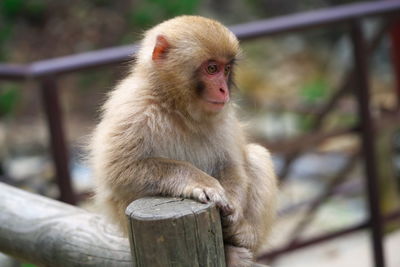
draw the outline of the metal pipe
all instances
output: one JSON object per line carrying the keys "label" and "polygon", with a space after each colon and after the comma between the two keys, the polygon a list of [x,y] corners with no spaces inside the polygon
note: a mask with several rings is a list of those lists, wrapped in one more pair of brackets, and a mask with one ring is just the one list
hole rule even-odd
{"label": "metal pipe", "polygon": [[41,80],[41,86],[42,99],[49,131],[51,146],[51,150],[55,166],[56,179],[60,193],[60,200],[67,203],[72,204],[76,204],[75,196],[73,192],[70,176],[68,151],[65,139],[63,125],[62,111],[61,111],[57,85],[54,78],[48,78]]}
{"label": "metal pipe", "polygon": [[[312,27],[332,25],[336,25],[339,23],[370,16],[380,16],[400,12],[400,1],[383,1],[381,2],[368,2],[344,5],[337,7],[322,9],[316,11],[306,12],[290,15],[231,26],[230,28],[237,36],[241,40],[246,40],[271,35],[308,29]],[[27,64],[18,65],[0,64],[0,79],[19,79],[41,77],[51,74],[55,74],[66,73],[99,66],[116,63],[130,59],[137,50],[137,45],[126,45],[124,46],[109,48],[68,56],[52,59],[43,60]]]}
{"label": "metal pipe", "polygon": [[[277,257],[281,256],[282,254],[313,245],[323,242],[327,241],[347,235],[366,228],[370,225],[367,221],[365,221],[347,227],[343,229],[333,232],[321,235],[307,239],[299,241],[293,244],[289,244],[284,246],[280,248],[274,249],[258,257],[257,261],[263,262],[270,261]],[[384,218],[386,222],[391,222],[400,218],[400,210],[397,210],[385,216]]]}
{"label": "metal pipe", "polygon": [[358,109],[360,120],[360,136],[362,140],[362,155],[364,158],[364,162],[368,200],[368,204],[370,216],[369,223],[371,227],[373,254],[376,267],[384,267],[385,263],[383,251],[382,235],[383,235],[380,205],[379,187],[375,155],[374,132],[374,128],[370,110],[369,82],[368,81],[368,63],[363,31],[360,20],[356,20],[351,23],[351,37],[353,48],[354,67],[356,75],[355,92],[358,103]]}
{"label": "metal pipe", "polygon": [[400,19],[397,19],[393,24],[390,31],[391,43],[392,61],[395,77],[396,86],[397,100],[397,109],[399,109],[400,111]]}
{"label": "metal pipe", "polygon": [[319,26],[336,25],[343,22],[348,22],[354,19],[359,19],[365,17],[383,15],[398,12],[400,8],[400,1],[384,1],[380,2],[366,2],[344,5],[336,7],[317,10],[318,11],[305,12],[292,15],[280,16],[280,17],[241,24],[230,27],[231,30],[242,40],[251,39],[268,35],[278,34],[308,29],[310,28]]}

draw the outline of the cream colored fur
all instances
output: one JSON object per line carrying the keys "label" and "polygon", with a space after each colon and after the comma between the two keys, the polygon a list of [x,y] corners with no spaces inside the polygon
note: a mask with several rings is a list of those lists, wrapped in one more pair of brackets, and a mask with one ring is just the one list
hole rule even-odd
{"label": "cream colored fur", "polygon": [[[210,114],[202,110],[201,102],[195,94],[193,77],[202,62],[209,59],[237,57],[240,52],[238,40],[229,30],[216,21],[194,16],[182,16],[162,23],[147,32],[141,46],[137,59],[130,73],[110,94],[103,108],[102,118],[93,133],[90,148],[90,161],[96,181],[96,200],[108,218],[118,224],[122,231],[126,233],[126,221],[124,210],[131,201],[144,196],[158,195],[190,197],[203,201],[214,201],[223,213],[232,213],[223,218],[228,266],[248,266],[270,230],[275,214],[275,200],[277,193],[276,180],[268,151],[260,146],[247,143],[242,129],[236,118],[233,104],[227,104],[219,114]],[[156,62],[151,58],[157,35],[163,35],[171,45],[164,59]]]}

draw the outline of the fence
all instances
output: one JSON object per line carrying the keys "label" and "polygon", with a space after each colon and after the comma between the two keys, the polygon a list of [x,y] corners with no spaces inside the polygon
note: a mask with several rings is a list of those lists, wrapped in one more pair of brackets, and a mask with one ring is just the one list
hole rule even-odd
{"label": "fence", "polygon": [[[364,161],[370,218],[365,222],[334,233],[308,240],[299,241],[295,238],[284,247],[265,255],[261,259],[275,256],[281,253],[368,227],[371,229],[375,266],[385,267],[382,243],[382,220],[379,204],[380,197],[377,188],[377,171],[374,142],[374,122],[371,117],[369,108],[370,104],[367,62],[368,58],[400,13],[400,1],[380,1],[353,4],[315,11],[237,25],[230,27],[233,32],[243,41],[272,35],[305,30],[318,27],[329,27],[343,25],[349,33],[353,47],[353,58],[354,66],[343,81],[343,86],[335,93],[327,104],[318,111],[318,115],[314,124],[314,129],[318,130],[327,114],[335,104],[349,89],[350,82],[355,82],[357,90],[355,92],[359,105],[360,124],[353,129],[340,129],[324,135],[315,135],[300,137],[309,142],[301,142],[288,153],[282,178],[286,176],[291,164],[298,155],[304,150],[304,146],[310,146],[328,137],[354,131],[358,132],[362,141],[362,153]],[[0,64],[0,80],[13,80],[36,79],[41,85],[41,91],[50,134],[51,147],[55,165],[57,181],[61,192],[60,199],[65,202],[74,204],[77,200],[71,187],[70,176],[68,168],[68,151],[64,135],[62,115],[57,88],[57,78],[64,74],[123,62],[136,52],[137,47],[133,45],[106,49],[54,59],[39,61],[23,65]],[[386,21],[383,27],[367,43],[362,26],[362,20],[368,17],[379,17]],[[314,210],[333,192],[327,192],[322,198],[315,201],[310,211]],[[400,211],[387,216],[388,220],[400,217]],[[400,85],[397,93],[400,100]],[[289,147],[284,144],[278,145],[282,147]]]}
{"label": "fence", "polygon": [[[176,266],[205,267],[225,267],[224,250],[220,217],[216,207],[212,204],[203,204],[192,200],[175,198],[145,198],[136,200],[128,206],[126,212],[129,223],[129,241],[101,217],[76,207],[34,194],[0,183],[0,193],[6,201],[0,203],[0,250],[19,259],[42,266],[52,266],[69,267],[73,266],[120,267],[151,267]],[[252,267],[261,267],[265,265],[254,263]]]}

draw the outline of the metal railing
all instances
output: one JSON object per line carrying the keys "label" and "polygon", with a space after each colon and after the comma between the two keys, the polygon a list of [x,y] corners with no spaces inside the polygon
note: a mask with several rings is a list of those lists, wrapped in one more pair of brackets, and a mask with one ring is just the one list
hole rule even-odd
{"label": "metal railing", "polygon": [[[295,238],[288,245],[261,257],[261,260],[275,256],[282,253],[365,228],[370,227],[372,235],[372,242],[375,266],[380,267],[385,267],[382,240],[382,220],[379,205],[379,198],[374,142],[374,127],[369,108],[370,103],[367,62],[368,56],[381,40],[392,20],[399,18],[400,10],[400,1],[390,1],[368,2],[348,5],[291,15],[232,26],[230,28],[242,41],[284,33],[307,30],[311,28],[343,25],[350,35],[353,48],[353,69],[346,78],[341,89],[335,94],[327,105],[320,110],[315,129],[319,128],[324,117],[348,87],[349,82],[353,81],[357,88],[355,92],[359,105],[360,125],[351,131],[357,130],[362,140],[362,153],[364,160],[370,217],[366,222],[332,233],[312,239],[299,241]],[[52,59],[37,61],[32,63],[19,65],[7,64],[0,64],[0,80],[18,80],[33,79],[38,81],[41,85],[42,97],[50,134],[51,147],[55,165],[57,181],[60,189],[60,200],[74,204],[76,200],[71,184],[68,160],[68,147],[66,143],[64,134],[62,114],[57,87],[57,80],[58,76],[68,73],[119,63],[130,59],[136,52],[138,46],[128,45]],[[361,23],[365,17],[379,17],[387,21],[384,28],[367,44]],[[301,149],[297,149],[286,161],[286,165],[289,166],[297,154],[301,153]],[[388,219],[398,218],[400,213],[390,214]]]}

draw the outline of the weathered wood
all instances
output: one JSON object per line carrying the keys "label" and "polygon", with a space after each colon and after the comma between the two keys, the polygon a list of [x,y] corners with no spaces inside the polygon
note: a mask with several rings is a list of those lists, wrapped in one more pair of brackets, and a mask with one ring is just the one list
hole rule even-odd
{"label": "weathered wood", "polygon": [[[194,266],[225,266],[221,225],[218,211],[213,204],[202,204],[195,201],[176,198],[146,198],[135,201],[128,207],[127,212],[131,221],[131,250],[127,238],[122,237],[113,226],[109,225],[99,216],[69,205],[37,195],[0,183],[0,251],[19,259],[41,266],[91,266],[95,267],[108,266],[113,267],[136,266],[141,267],[146,266]],[[132,255],[136,255],[138,259],[132,262]],[[263,265],[253,264],[254,267]]]}
{"label": "weathered wood", "polygon": [[19,261],[12,257],[2,253],[0,253],[0,266],[3,267],[21,267]]}
{"label": "weathered wood", "polygon": [[133,266],[131,256],[128,239],[121,236],[113,227],[108,224],[99,216],[69,205],[17,189],[0,182],[0,251],[28,262],[43,266]]}
{"label": "weathered wood", "polygon": [[149,266],[156,267],[172,266],[177,267],[194,267],[198,266],[205,267],[216,267],[225,266],[222,232],[219,214],[217,210],[213,204],[204,204],[191,200],[176,198],[160,198],[156,197],[140,199],[133,202],[127,208],[126,213],[130,222],[130,235],[132,254],[137,267],[145,267]]}

